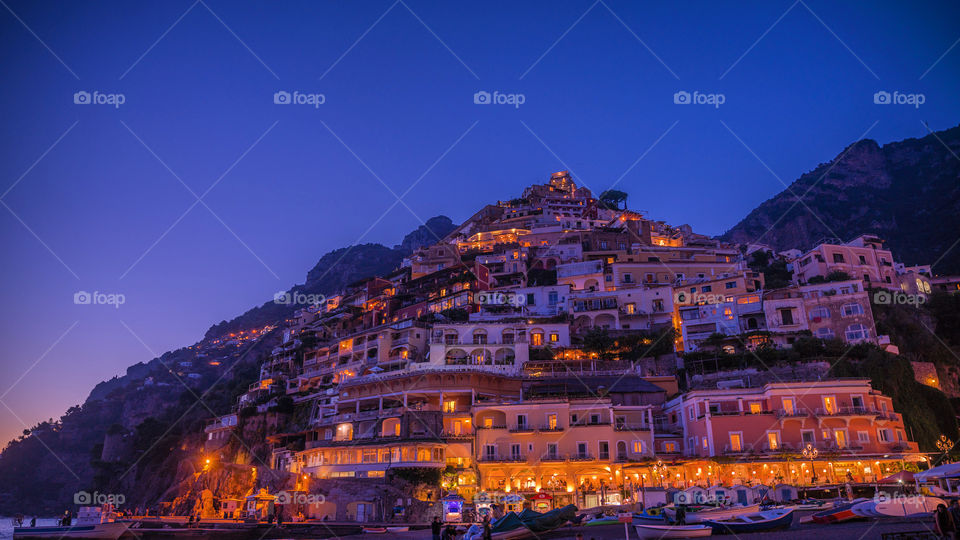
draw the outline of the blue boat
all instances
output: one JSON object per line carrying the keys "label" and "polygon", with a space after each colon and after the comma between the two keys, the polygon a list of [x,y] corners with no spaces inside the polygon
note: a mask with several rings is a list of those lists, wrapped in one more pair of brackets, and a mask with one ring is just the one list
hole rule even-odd
{"label": "blue boat", "polygon": [[789,528],[793,522],[793,508],[781,508],[770,510],[742,514],[728,519],[716,520],[705,520],[701,523],[711,526],[714,534],[733,534],[772,531]]}

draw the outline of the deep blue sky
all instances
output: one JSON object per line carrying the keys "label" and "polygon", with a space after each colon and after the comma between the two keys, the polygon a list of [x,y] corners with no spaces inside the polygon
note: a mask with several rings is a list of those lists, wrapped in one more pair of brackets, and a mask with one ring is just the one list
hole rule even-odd
{"label": "deep blue sky", "polygon": [[[238,314],[297,282],[325,251],[355,242],[397,200],[337,137],[398,195],[427,173],[393,209],[361,240],[392,245],[427,217],[442,213],[461,221],[485,203],[518,195],[523,187],[567,166],[595,192],[605,190],[649,150],[616,187],[630,193],[630,206],[672,223],[690,223],[699,232],[718,235],[776,192],[799,175],[828,160],[865,132],[882,143],[925,134],[921,119],[940,130],[960,123],[960,45],[960,10],[956,3],[851,2],[651,3],[629,2],[426,2],[421,0],[353,2],[55,2],[8,0],[0,12],[1,193],[0,228],[4,249],[0,295],[3,380],[0,397],[0,438],[83,401],[93,384],[157,353],[195,342],[212,323]],[[127,303],[119,308],[73,304],[76,290],[123,293]],[[326,101],[320,108],[272,103],[276,90],[324,93]],[[120,108],[73,104],[74,92],[124,93],[126,101]],[[921,108],[872,103],[878,89],[926,95]],[[525,94],[521,108],[472,103],[477,90]],[[672,103],[677,90],[725,94],[721,108]],[[198,205],[162,236],[196,199],[135,137],[139,137],[198,196],[229,170]]]}

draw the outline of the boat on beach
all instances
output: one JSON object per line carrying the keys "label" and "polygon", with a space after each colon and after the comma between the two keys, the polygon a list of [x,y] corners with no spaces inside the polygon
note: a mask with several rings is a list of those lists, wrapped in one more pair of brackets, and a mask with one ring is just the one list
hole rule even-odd
{"label": "boat on beach", "polygon": [[87,539],[117,540],[132,525],[127,522],[109,522],[107,523],[87,524],[67,526],[33,527],[18,527],[14,529],[13,538],[17,540],[39,538],[70,539],[74,538]]}
{"label": "boat on beach", "polygon": [[387,526],[386,529],[387,532],[391,533],[408,532],[410,528],[408,527],[410,526]]}
{"label": "boat on beach", "polygon": [[707,525],[665,525],[642,523],[634,523],[634,527],[640,540],[655,539],[667,539],[696,538],[709,536],[713,533],[713,529]]}
{"label": "boat on beach", "polygon": [[729,519],[717,520],[705,520],[701,523],[712,527],[714,533],[721,534],[735,534],[771,531],[785,529],[792,526],[794,515],[794,508],[777,509],[744,514]]}
{"label": "boat on beach", "polygon": [[[687,509],[685,517],[685,522],[689,524],[699,523],[705,520],[712,520],[714,521],[733,518],[742,514],[759,512],[759,504],[754,504],[749,506],[715,507],[710,507],[695,511]],[[677,507],[665,507],[664,512],[671,521],[676,521],[676,515]]]}
{"label": "boat on beach", "polygon": [[812,521],[818,523],[836,523],[862,518],[852,509],[861,503],[869,501],[869,499],[863,498],[859,498],[849,502],[836,504],[833,508],[816,513],[811,516]]}

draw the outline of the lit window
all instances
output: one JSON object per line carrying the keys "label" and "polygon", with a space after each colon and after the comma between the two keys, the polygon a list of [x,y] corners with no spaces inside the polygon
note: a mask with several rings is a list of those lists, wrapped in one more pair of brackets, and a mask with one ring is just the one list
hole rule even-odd
{"label": "lit window", "polygon": [[753,414],[760,414],[761,412],[761,404],[757,402],[751,402],[750,405],[750,413]]}

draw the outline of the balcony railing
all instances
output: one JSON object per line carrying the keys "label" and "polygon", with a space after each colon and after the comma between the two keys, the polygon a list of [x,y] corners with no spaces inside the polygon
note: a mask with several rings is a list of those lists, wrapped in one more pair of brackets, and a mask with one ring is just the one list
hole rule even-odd
{"label": "balcony railing", "polygon": [[531,433],[536,431],[534,427],[529,425],[515,425],[510,428],[508,432],[515,433]]}
{"label": "balcony railing", "polygon": [[526,461],[526,456],[523,454],[515,454],[511,453],[506,455],[496,454],[485,454],[481,455],[480,460],[482,462],[519,462]]}
{"label": "balcony railing", "polygon": [[625,423],[623,424],[615,424],[614,428],[616,432],[617,431],[649,431],[651,427],[647,424],[633,424]]}
{"label": "balcony railing", "polygon": [[753,448],[754,448],[752,444],[742,444],[737,446],[729,445],[725,445],[723,451],[724,454],[744,454],[753,452]]}

